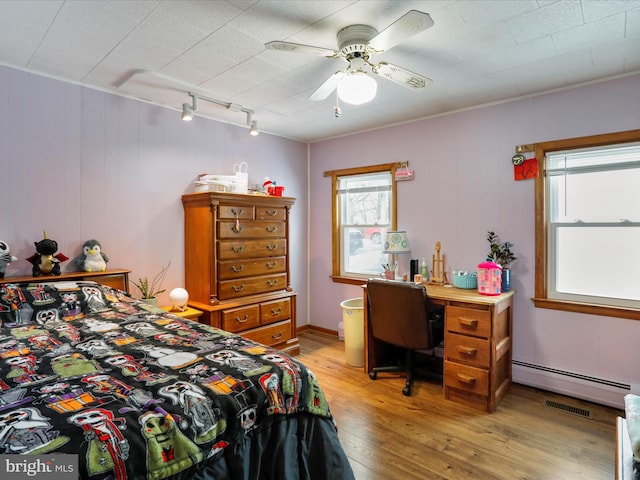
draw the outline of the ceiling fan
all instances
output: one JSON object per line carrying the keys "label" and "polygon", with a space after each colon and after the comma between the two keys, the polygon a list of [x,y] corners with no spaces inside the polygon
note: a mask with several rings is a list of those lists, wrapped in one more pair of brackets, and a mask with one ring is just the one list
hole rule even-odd
{"label": "ceiling fan", "polygon": [[[339,97],[348,103],[359,104],[369,101],[375,96],[377,85],[373,79],[367,74],[368,70],[389,80],[412,90],[419,91],[427,87],[432,83],[431,79],[398,66],[385,62],[374,63],[370,61],[371,57],[390,49],[417,34],[433,26],[434,22],[428,13],[411,10],[380,32],[371,26],[358,24],[345,27],[337,33],[338,50],[329,49],[284,41],[274,41],[264,44],[267,49],[318,55],[330,58],[344,58],[349,66],[336,72],[325,81],[309,98],[314,101],[325,100],[337,87]],[[346,91],[350,89],[350,84],[354,84],[352,91],[355,97],[348,96]]]}

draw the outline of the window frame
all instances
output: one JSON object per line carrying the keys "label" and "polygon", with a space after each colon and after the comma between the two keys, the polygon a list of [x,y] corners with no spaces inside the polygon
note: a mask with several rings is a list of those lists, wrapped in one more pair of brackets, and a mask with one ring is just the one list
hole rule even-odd
{"label": "window frame", "polygon": [[358,285],[364,284],[365,280],[360,277],[354,277],[341,275],[342,254],[340,238],[340,210],[338,190],[338,177],[342,177],[352,175],[359,175],[384,172],[390,172],[391,176],[391,192],[390,221],[389,226],[392,231],[397,230],[397,182],[395,178],[395,173],[398,168],[409,166],[407,162],[390,163],[328,171],[323,172],[323,176],[327,177],[331,177],[332,221],[332,272],[331,277],[334,282]]}
{"label": "window frame", "polygon": [[535,200],[535,295],[532,299],[536,308],[541,308],[630,319],[640,320],[640,309],[628,307],[603,305],[593,303],[575,302],[562,299],[548,298],[548,274],[547,270],[549,250],[548,239],[550,234],[548,226],[546,158],[547,152],[629,143],[640,141],[640,130],[630,130],[628,131],[536,143],[534,147],[535,155],[538,160],[540,174],[535,180],[534,190]]}

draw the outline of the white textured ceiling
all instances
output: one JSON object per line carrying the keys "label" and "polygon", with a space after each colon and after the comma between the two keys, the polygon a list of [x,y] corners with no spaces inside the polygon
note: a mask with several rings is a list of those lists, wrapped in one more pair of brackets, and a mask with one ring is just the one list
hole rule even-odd
{"label": "white textured ceiling", "polygon": [[[0,64],[151,102],[179,110],[189,91],[254,110],[261,130],[281,136],[309,142],[424,117],[632,73],[640,71],[640,1],[630,0],[474,0],[386,1],[202,0],[164,1],[85,0],[1,1],[0,6]],[[380,31],[413,8],[430,14],[435,26],[375,57],[375,61],[386,61],[431,78],[434,83],[419,94],[375,75],[379,91],[375,100],[362,106],[341,105],[342,117],[334,117],[335,94],[318,103],[307,99],[331,74],[346,66],[343,60],[265,49],[263,44],[278,39],[337,50],[336,32],[349,24],[367,24]],[[199,115],[244,126],[245,114],[201,101]]]}

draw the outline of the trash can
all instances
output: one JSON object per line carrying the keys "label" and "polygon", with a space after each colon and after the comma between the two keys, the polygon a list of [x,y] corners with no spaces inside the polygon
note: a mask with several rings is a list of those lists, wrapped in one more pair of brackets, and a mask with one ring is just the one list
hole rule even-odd
{"label": "trash can", "polygon": [[364,315],[363,298],[351,298],[340,303],[343,313],[343,320],[345,345],[346,363],[351,366],[358,367],[364,366]]}

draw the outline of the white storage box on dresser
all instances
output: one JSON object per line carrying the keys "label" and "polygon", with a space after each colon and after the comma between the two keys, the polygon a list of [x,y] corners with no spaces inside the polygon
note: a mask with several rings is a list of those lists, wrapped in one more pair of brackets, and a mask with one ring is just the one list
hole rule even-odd
{"label": "white storage box on dresser", "polygon": [[246,337],[294,355],[299,353],[300,348],[296,333],[296,294],[290,285],[289,256],[289,213],[295,198],[211,192],[184,194],[182,198],[185,220],[185,287],[189,294],[189,305],[204,312],[199,321]]}

